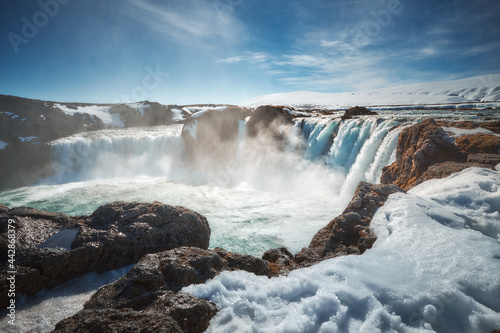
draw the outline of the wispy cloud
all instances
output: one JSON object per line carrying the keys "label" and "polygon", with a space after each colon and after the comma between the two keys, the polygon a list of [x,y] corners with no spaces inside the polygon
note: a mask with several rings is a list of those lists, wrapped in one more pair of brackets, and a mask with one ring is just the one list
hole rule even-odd
{"label": "wispy cloud", "polygon": [[248,52],[248,53],[244,55],[231,57],[223,59],[220,59],[216,62],[220,63],[235,64],[244,62],[257,64],[255,63],[263,63],[270,59],[270,58],[267,54],[263,53],[258,53]]}
{"label": "wispy cloud", "polygon": [[235,17],[231,6],[228,5],[222,6],[217,5],[218,1],[198,0],[168,1],[161,2],[149,0],[126,0],[123,7],[129,16],[142,22],[153,29],[159,34],[182,42],[188,42],[192,44],[198,43],[219,42],[233,43],[239,41],[244,34],[243,24]]}

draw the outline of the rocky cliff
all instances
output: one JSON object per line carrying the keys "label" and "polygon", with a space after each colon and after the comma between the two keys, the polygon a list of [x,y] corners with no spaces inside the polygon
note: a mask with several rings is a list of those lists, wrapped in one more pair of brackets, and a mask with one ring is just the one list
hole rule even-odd
{"label": "rocky cliff", "polygon": [[394,184],[408,190],[428,179],[437,178],[443,178],[472,166],[492,168],[499,163],[500,136],[482,133],[464,134],[458,135],[448,129],[448,127],[466,129],[485,128],[498,131],[499,121],[481,123],[463,122],[437,122],[432,119],[427,119],[419,123],[404,129],[401,133],[398,140],[395,162],[389,166],[384,167],[380,181],[385,184]]}

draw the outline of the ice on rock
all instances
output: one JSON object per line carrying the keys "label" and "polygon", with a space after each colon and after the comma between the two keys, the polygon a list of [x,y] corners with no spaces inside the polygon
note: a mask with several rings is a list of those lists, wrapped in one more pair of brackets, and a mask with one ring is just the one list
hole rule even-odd
{"label": "ice on rock", "polygon": [[499,172],[477,168],[471,168],[442,180],[429,181],[412,189],[409,194],[394,193],[374,217],[371,225],[379,238],[372,249],[359,256],[348,256],[329,260],[312,267],[294,271],[289,276],[269,279],[244,272],[225,272],[204,285],[190,286],[183,290],[215,302],[220,311],[212,321],[209,332],[231,331],[246,332],[254,331],[263,332],[488,332],[500,326],[500,244],[494,232],[499,229],[500,187]]}

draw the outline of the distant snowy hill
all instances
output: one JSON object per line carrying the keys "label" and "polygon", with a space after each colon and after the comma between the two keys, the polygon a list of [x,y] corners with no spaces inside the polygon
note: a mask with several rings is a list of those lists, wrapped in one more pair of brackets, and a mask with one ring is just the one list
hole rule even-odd
{"label": "distant snowy hill", "polygon": [[401,106],[447,104],[465,104],[487,102],[500,102],[500,74],[489,74],[460,80],[414,84],[380,89],[346,93],[322,93],[302,91],[296,92],[265,95],[242,102],[239,106],[252,107],[257,107],[261,105],[285,105],[303,108],[316,107],[335,109],[359,105],[366,106]]}

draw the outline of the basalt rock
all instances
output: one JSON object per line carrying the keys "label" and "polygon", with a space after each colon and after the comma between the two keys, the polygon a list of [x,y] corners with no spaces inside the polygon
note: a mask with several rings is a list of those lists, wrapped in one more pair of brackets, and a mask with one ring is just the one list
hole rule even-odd
{"label": "basalt rock", "polygon": [[455,140],[456,145],[458,146],[459,150],[467,154],[487,153],[492,154],[499,154],[500,150],[500,137],[492,134],[477,133],[477,134],[462,135]]}
{"label": "basalt rock", "polygon": [[378,208],[384,204],[390,194],[404,191],[397,186],[380,184],[376,185],[370,184],[366,182],[360,182],[351,201],[342,214],[334,219],[326,226],[318,231],[313,238],[308,248],[314,251],[319,257],[332,256],[336,256],[348,254],[360,254],[372,247],[376,239],[375,235],[370,228],[370,222]]}
{"label": "basalt rock", "polygon": [[214,250],[218,255],[227,261],[228,269],[231,270],[244,270],[251,273],[258,275],[271,276],[270,272],[266,258],[261,259],[254,257],[250,255],[244,255],[232,252],[229,252],[221,248],[216,247]]}
{"label": "basalt rock", "polygon": [[[80,323],[86,324],[94,315],[99,316],[106,312],[105,322],[109,325],[113,325],[114,318],[121,319],[115,315],[127,310],[132,314],[131,318],[149,318],[153,321],[158,315],[174,319],[178,326],[185,332],[202,332],[208,327],[210,319],[214,316],[217,310],[214,304],[207,301],[179,291],[185,286],[202,283],[214,277],[222,271],[241,267],[248,271],[266,272],[267,263],[260,259],[249,256],[234,254],[220,248],[213,251],[190,247],[180,247],[174,249],[144,256],[127,274],[113,283],[105,286],[98,290],[85,305],[83,311],[57,325],[56,329],[66,332]],[[146,319],[142,324],[143,329],[152,330],[156,327],[154,322],[148,323]]]}
{"label": "basalt rock", "polygon": [[162,313],[146,312],[139,312],[128,309],[102,309],[98,310],[93,309],[79,311],[75,316],[65,319],[58,323],[52,332],[57,333],[68,333],[79,332],[84,333],[107,332],[113,333],[124,332],[161,333],[182,333],[184,332],[176,320]]}
{"label": "basalt rock", "polygon": [[354,107],[352,107],[346,110],[344,114],[341,118],[343,120],[350,119],[354,117],[354,116],[365,115],[377,115],[377,113],[366,108],[367,107],[362,107],[356,106]]}
{"label": "basalt rock", "polygon": [[440,179],[445,178],[455,173],[460,172],[468,168],[475,167],[494,169],[494,165],[487,163],[472,162],[468,161],[463,163],[454,162],[450,162],[438,163],[431,166],[427,169],[421,177],[416,181],[415,185],[420,184],[428,180],[435,179]]}
{"label": "basalt rock", "polygon": [[[132,203],[117,202],[99,207],[91,216],[69,217],[61,213],[51,213],[29,208],[17,208],[0,212],[0,241],[3,248],[7,248],[9,220],[13,220],[17,236],[15,240],[16,250],[16,293],[33,295],[43,288],[50,288],[83,274],[90,272],[102,272],[128,265],[137,261],[146,254],[167,250],[182,246],[192,246],[206,249],[209,243],[210,229],[205,217],[187,208],[170,206],[159,203]],[[5,290],[6,286],[1,284],[0,306],[5,307],[8,300]],[[2,250],[2,262],[6,262],[7,252]],[[3,265],[3,274],[7,265]]]}
{"label": "basalt rock", "polygon": [[396,161],[392,164],[383,168],[381,179],[381,183],[388,184],[394,184],[404,189],[408,189],[416,185],[418,180],[431,165],[450,161],[459,162],[466,162],[467,155],[459,150],[459,149],[454,143],[452,138],[432,119],[427,119],[419,123],[404,129],[401,133],[398,140],[396,155]]}
{"label": "basalt rock", "polygon": [[500,163],[500,154],[499,154],[498,154],[476,153],[478,154],[472,154],[468,155],[467,160],[468,163],[476,163],[484,165],[489,165],[493,169],[495,168],[494,167]]}

